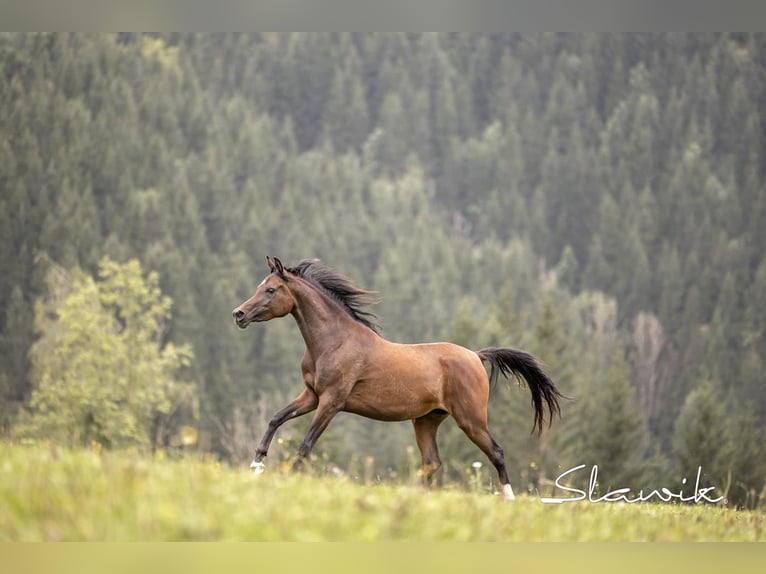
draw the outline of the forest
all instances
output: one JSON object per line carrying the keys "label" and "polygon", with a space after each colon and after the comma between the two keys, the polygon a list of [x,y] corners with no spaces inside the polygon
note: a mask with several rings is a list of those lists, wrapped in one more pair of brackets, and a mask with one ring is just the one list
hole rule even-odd
{"label": "forest", "polygon": [[[766,255],[766,34],[193,33],[121,34],[3,33],[0,37],[0,436],[9,441],[52,440],[87,446],[195,449],[246,467],[271,415],[301,391],[302,338],[290,317],[239,331],[230,315],[268,273],[267,254],[290,264],[315,256],[382,298],[375,307],[385,338],[400,342],[452,341],[469,347],[512,346],[537,354],[562,392],[574,398],[540,439],[530,434],[533,412],[524,386],[499,385],[490,398],[490,428],[504,449],[515,490],[548,493],[557,474],[578,464],[598,465],[602,486],[669,487],[696,476],[726,492],[731,505],[758,506],[766,497]],[[317,443],[315,465],[386,481],[410,475],[420,462],[410,423],[381,423],[341,414]],[[475,461],[488,462],[453,423],[444,423],[439,436],[444,481],[471,482]],[[268,459],[287,460],[303,436],[308,416],[282,426]]]}

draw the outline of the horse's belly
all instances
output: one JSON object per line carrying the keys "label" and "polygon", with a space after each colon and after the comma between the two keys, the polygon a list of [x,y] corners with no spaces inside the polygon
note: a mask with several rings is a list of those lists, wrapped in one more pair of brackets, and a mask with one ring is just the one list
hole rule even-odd
{"label": "horse's belly", "polygon": [[399,421],[410,420],[420,417],[437,408],[444,408],[435,393],[431,392],[426,388],[418,388],[414,385],[395,381],[360,381],[355,386],[346,401],[343,410],[372,419],[384,421]]}

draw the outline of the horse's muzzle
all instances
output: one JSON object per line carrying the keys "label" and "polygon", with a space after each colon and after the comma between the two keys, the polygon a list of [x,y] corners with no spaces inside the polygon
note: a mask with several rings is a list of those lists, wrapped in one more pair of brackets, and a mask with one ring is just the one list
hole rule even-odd
{"label": "horse's muzzle", "polygon": [[240,329],[244,329],[249,324],[250,320],[245,312],[240,308],[235,308],[232,312],[233,317],[237,325]]}
{"label": "horse's muzzle", "polygon": [[240,329],[245,329],[250,323],[262,321],[267,314],[267,308],[263,306],[259,306],[246,313],[241,307],[233,309],[232,314],[235,322]]}

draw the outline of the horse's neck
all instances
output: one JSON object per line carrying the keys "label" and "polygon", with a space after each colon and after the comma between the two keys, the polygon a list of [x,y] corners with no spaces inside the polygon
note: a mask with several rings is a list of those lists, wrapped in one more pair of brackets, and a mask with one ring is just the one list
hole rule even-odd
{"label": "horse's neck", "polygon": [[296,301],[296,305],[292,312],[310,354],[315,357],[338,346],[340,341],[348,335],[348,331],[356,328],[356,323],[340,306],[305,282],[301,280],[296,282],[293,291]]}

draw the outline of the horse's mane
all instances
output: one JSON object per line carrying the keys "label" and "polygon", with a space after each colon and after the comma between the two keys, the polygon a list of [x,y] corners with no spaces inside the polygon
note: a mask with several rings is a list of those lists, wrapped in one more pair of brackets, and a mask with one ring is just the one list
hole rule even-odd
{"label": "horse's mane", "polygon": [[348,278],[335,269],[323,264],[317,259],[304,259],[293,267],[285,268],[285,271],[304,279],[339,303],[342,308],[356,321],[379,334],[378,318],[374,313],[364,310],[363,307],[380,302],[374,292],[356,287]]}

